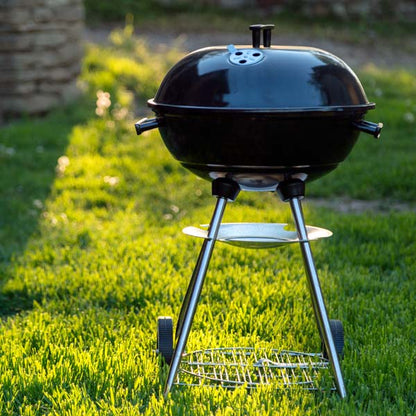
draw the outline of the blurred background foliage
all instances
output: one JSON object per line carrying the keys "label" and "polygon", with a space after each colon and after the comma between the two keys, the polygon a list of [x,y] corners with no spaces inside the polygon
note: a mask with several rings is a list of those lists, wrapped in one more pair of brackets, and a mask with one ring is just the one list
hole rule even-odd
{"label": "blurred background foliage", "polygon": [[251,22],[255,19],[264,19],[279,22],[279,27],[304,32],[328,30],[334,35],[339,31],[343,32],[349,28],[354,30],[356,40],[365,38],[372,34],[389,36],[393,34],[402,35],[415,33],[416,5],[407,0],[382,0],[369,2],[360,0],[350,1],[340,0],[331,2],[318,0],[256,0],[213,1],[205,0],[192,1],[188,0],[175,1],[165,0],[120,0],[116,2],[105,2],[97,0],[84,0],[87,24],[97,24],[105,22],[121,22],[128,13],[133,15],[137,24],[151,31],[169,27],[172,30],[203,31],[215,30],[228,31],[241,30],[241,24],[246,25],[247,20]]}

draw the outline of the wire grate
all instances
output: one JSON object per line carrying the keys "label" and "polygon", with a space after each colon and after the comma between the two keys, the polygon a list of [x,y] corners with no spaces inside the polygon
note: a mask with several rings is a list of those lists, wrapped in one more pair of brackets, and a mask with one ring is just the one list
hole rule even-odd
{"label": "wire grate", "polygon": [[[329,374],[329,361],[323,357],[321,353],[304,353],[300,352],[237,347],[235,348],[219,348],[196,351],[183,355],[180,367],[175,384],[190,386],[204,386],[232,388],[244,385],[248,388],[254,388],[263,385],[276,385],[276,387],[284,388],[297,385],[309,390],[322,390],[322,385],[329,385],[323,381],[325,376]],[[331,378],[329,390],[336,390]]]}

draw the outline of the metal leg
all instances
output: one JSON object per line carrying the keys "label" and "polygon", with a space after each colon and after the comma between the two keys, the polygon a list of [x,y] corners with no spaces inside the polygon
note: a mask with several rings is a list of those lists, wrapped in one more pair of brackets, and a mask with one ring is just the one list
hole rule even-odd
{"label": "metal leg", "polygon": [[175,336],[176,341],[182,332],[184,320],[188,310],[190,302],[190,299],[195,287],[195,283],[207,248],[206,247],[208,240],[204,240],[203,244],[201,249],[195,266],[193,272],[191,279],[188,286],[187,291],[183,300],[176,327]]}
{"label": "metal leg", "polygon": [[326,348],[334,373],[336,386],[341,399],[346,397],[346,391],[338,357],[335,346],[324,301],[309,242],[303,215],[301,203],[299,197],[294,197],[289,200],[296,225],[305,267],[307,275],[314,310],[321,338]]}
{"label": "metal leg", "polygon": [[208,232],[208,235],[202,246],[199,257],[188,288],[182,307],[178,323],[176,336],[177,340],[175,349],[169,370],[164,392],[165,398],[170,391],[174,382],[186,344],[196,309],[209,263],[227,202],[227,198],[219,197],[217,201]]}

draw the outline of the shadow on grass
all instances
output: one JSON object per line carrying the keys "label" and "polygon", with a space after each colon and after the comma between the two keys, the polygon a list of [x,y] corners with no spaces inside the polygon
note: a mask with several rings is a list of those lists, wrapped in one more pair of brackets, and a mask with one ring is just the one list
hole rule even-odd
{"label": "shadow on grass", "polygon": [[0,282],[0,316],[8,316],[32,307],[34,301],[39,300],[29,294],[23,289],[5,289],[7,282],[14,277],[15,272],[11,262],[24,251],[29,238],[36,238],[42,209],[49,194],[56,175],[57,159],[64,154],[72,129],[75,125],[86,121],[88,112],[84,103],[78,102],[61,109],[57,110],[42,118],[25,118],[14,121],[0,128]]}

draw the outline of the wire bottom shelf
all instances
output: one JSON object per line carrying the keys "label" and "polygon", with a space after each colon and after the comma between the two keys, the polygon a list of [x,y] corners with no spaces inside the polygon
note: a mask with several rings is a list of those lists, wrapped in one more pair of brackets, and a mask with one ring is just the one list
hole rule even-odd
{"label": "wire bottom shelf", "polygon": [[185,386],[202,386],[232,388],[243,386],[250,388],[267,385],[272,385],[278,388],[287,388],[295,385],[308,390],[336,390],[330,372],[329,361],[323,357],[321,353],[307,353],[279,350],[272,350],[238,347],[232,348],[219,348],[195,351],[183,355],[175,384]]}

